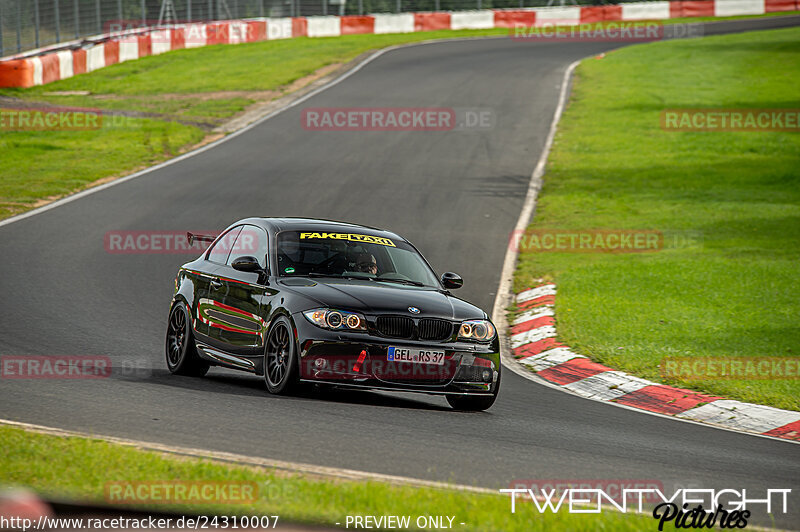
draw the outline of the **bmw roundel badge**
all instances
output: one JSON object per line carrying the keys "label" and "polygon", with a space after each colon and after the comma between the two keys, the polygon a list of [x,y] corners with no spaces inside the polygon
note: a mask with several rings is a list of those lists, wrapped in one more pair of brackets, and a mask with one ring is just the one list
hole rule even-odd
{"label": "bmw roundel badge", "polygon": [[408,311],[414,314],[419,314],[421,310],[416,307],[410,306],[409,308],[408,306]]}

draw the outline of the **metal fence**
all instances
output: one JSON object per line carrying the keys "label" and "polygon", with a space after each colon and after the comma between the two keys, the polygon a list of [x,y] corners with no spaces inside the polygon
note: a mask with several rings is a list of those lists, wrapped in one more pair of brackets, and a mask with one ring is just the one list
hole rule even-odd
{"label": "metal fence", "polygon": [[[462,10],[545,6],[555,0],[0,0],[0,57],[98,34],[167,22],[185,22],[260,17],[271,17],[413,12],[417,11]],[[556,3],[583,4],[605,3],[605,0],[556,0]]]}

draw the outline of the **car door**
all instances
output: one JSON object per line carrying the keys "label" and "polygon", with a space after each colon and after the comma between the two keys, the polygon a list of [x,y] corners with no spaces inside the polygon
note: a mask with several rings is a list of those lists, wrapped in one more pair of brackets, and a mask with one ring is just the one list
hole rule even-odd
{"label": "car door", "polygon": [[219,271],[225,267],[237,237],[242,230],[242,226],[236,226],[228,231],[215,241],[206,253],[206,265],[208,266],[202,288],[206,288],[197,296],[197,312],[200,329],[205,336],[205,340],[212,346],[221,347],[222,342],[221,334],[226,322],[216,303],[219,298],[219,291],[223,285],[219,277]]}
{"label": "car door", "polygon": [[204,314],[210,300],[211,286],[211,282],[216,279],[216,270],[220,267],[204,259],[199,268],[188,270],[186,275],[191,281],[193,285],[193,307],[191,310],[194,331],[197,341],[204,343],[209,342],[209,319]]}
{"label": "car door", "polygon": [[263,346],[267,325],[265,318],[271,312],[271,300],[278,291],[268,285],[268,274],[237,271],[231,266],[236,259],[243,256],[255,256],[264,270],[268,272],[268,234],[263,228],[246,224],[239,233],[224,266],[216,272],[220,285],[212,294],[218,319],[220,323],[219,330],[220,347],[230,354],[244,358],[246,363],[255,364],[255,360],[263,355]]}

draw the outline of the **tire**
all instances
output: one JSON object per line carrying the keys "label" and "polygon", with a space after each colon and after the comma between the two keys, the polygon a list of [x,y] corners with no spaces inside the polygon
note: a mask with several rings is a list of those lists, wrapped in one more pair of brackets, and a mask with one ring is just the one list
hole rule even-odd
{"label": "tire", "polygon": [[165,348],[167,367],[172,374],[188,376],[201,377],[206,374],[210,366],[207,362],[201,359],[198,353],[192,331],[189,313],[184,302],[177,302],[170,312],[167,329]]}
{"label": "tire", "polygon": [[284,315],[275,320],[270,328],[265,345],[263,365],[264,371],[264,380],[269,393],[279,395],[287,395],[297,391],[299,382],[298,375],[297,348],[291,323]]}
{"label": "tire", "polygon": [[447,401],[453,409],[461,411],[477,412],[486,410],[492,406],[496,399],[500,388],[500,376],[498,376],[498,380],[496,384],[494,393],[488,396],[446,395]]}

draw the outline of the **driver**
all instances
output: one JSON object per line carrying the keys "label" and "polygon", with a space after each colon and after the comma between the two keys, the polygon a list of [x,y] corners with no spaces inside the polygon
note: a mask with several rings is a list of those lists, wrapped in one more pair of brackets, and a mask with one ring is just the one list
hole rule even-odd
{"label": "driver", "polygon": [[356,271],[363,273],[369,273],[375,275],[378,273],[378,268],[376,259],[373,254],[367,253],[362,253],[357,256],[356,265]]}

